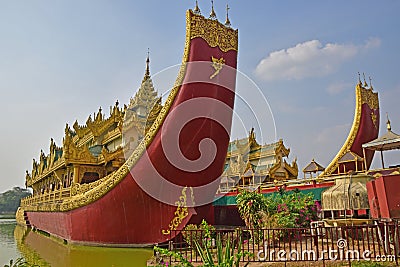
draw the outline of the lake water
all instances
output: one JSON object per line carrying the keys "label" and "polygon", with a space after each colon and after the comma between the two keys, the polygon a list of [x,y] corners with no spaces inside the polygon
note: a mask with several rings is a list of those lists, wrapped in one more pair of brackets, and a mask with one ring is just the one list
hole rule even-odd
{"label": "lake water", "polygon": [[151,257],[153,253],[151,249],[122,248],[112,248],[66,245],[56,239],[50,238],[26,228],[16,225],[15,219],[8,219],[0,218],[0,267],[9,263],[10,259],[15,259],[22,257],[31,264],[36,264],[40,266],[65,267],[117,267],[121,266],[138,267],[146,266],[146,261]]}

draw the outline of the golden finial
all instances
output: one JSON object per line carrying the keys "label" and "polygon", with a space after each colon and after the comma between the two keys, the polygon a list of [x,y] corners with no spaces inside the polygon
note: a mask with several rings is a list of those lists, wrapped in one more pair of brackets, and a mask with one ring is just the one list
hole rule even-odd
{"label": "golden finial", "polygon": [[231,25],[231,23],[229,19],[229,8],[230,10],[228,3],[226,6],[226,17],[225,26],[230,27]]}
{"label": "golden finial", "polygon": [[364,85],[362,86],[367,87],[368,85],[366,81],[365,74],[363,71]]}
{"label": "golden finial", "polygon": [[146,70],[145,75],[148,76],[150,75],[149,66],[150,61],[149,56],[149,47],[147,53],[146,66]]}
{"label": "golden finial", "polygon": [[370,89],[373,90],[372,81],[371,77],[369,76],[370,85]]}
{"label": "golden finial", "polygon": [[387,130],[390,131],[391,131],[391,124],[389,118],[388,113],[386,113],[387,117]]}
{"label": "golden finial", "polygon": [[358,84],[361,85],[362,83],[361,84],[360,72],[358,72]]}
{"label": "golden finial", "polygon": [[214,2],[215,1],[211,0],[212,7],[210,15],[210,17],[208,18],[213,19],[217,19],[216,12],[215,14],[214,7]]}
{"label": "golden finial", "polygon": [[200,16],[201,12],[198,5],[198,1],[196,0],[196,5],[193,11],[194,11],[195,14],[199,14]]}

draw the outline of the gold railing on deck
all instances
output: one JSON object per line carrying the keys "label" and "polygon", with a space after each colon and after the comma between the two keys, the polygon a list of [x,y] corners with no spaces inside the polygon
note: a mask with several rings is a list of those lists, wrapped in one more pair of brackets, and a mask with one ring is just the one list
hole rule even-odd
{"label": "gold railing on deck", "polygon": [[42,193],[43,194],[34,195],[21,199],[21,207],[24,207],[38,204],[51,203],[60,203],[65,199],[70,197],[71,195],[71,188],[61,188],[63,189]]}

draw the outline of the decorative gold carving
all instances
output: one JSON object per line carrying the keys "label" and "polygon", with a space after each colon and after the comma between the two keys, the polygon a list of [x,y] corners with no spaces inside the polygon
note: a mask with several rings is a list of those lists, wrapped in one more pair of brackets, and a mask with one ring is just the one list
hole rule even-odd
{"label": "decorative gold carving", "polygon": [[85,184],[74,183],[71,187],[71,196],[76,196],[74,195],[82,194],[102,184],[105,180],[105,178],[103,178],[91,183]]}
{"label": "decorative gold carving", "polygon": [[371,109],[378,109],[379,107],[378,93],[376,92],[371,91],[373,90],[363,88],[363,90],[361,90],[361,104],[367,104],[370,108]]}
{"label": "decorative gold carving", "polygon": [[154,104],[147,117],[146,125],[145,128],[145,132],[146,132],[150,129],[152,125],[155,121],[160,113],[162,108],[161,101],[161,96]]}
{"label": "decorative gold carving", "polygon": [[81,126],[79,125],[77,119],[73,125],[73,127],[79,138],[83,138],[86,135],[90,133],[90,129],[86,126]]}
{"label": "decorative gold carving", "polygon": [[[182,188],[182,194],[179,198],[179,201],[175,202],[177,208],[174,214],[175,216],[169,224],[169,229],[165,230],[166,229],[162,229],[162,233],[165,235],[169,235],[171,230],[176,230],[181,223],[189,214],[187,206],[187,198],[186,193],[187,187]],[[191,191],[192,196],[193,195],[193,191]]]}
{"label": "decorative gold carving", "polygon": [[354,142],[356,137],[359,130],[361,120],[362,110],[362,105],[367,104],[370,108],[375,110],[379,109],[378,94],[369,89],[364,88],[361,83],[358,83],[356,87],[356,104],[354,118],[352,126],[349,134],[344,144],[340,150],[335,157],[324,171],[317,177],[327,176],[333,174],[337,169],[339,165],[338,162],[340,158],[342,158],[345,153],[350,150]]}
{"label": "decorative gold carving", "polygon": [[219,73],[222,69],[224,64],[225,64],[225,60],[222,56],[220,59],[216,58],[215,59],[212,55],[212,66],[215,70],[215,71],[210,77],[210,79],[212,79],[219,74]]}
{"label": "decorative gold carving", "polygon": [[83,146],[79,147],[73,142],[72,141],[69,145],[64,147],[64,155],[65,159],[69,162],[78,163],[88,164],[92,163],[93,164],[97,164],[99,161],[96,157],[95,158],[89,150],[88,146]]}
{"label": "decorative gold carving", "polygon": [[212,47],[218,47],[224,52],[231,50],[238,51],[238,31],[226,26],[222,24],[216,20],[206,18],[200,15],[194,13],[190,9],[189,13],[190,21],[190,27],[191,39],[199,37],[203,39]]}
{"label": "decorative gold carving", "polygon": [[123,114],[118,107],[117,103],[112,112],[111,111],[111,115],[108,119],[104,119],[104,117],[102,113],[102,109],[100,108],[94,120],[93,121],[90,115],[86,123],[87,127],[89,128],[91,132],[94,137],[98,137],[100,136],[116,123],[117,123],[123,120]]}
{"label": "decorative gold carving", "polygon": [[109,151],[104,147],[103,146],[101,153],[102,158],[103,156],[103,161],[105,162],[109,162],[109,161],[121,158],[123,158],[124,154],[123,149],[122,147],[118,147],[116,150],[111,152]]}
{"label": "decorative gold carving", "polygon": [[16,220],[17,224],[21,225],[26,226],[26,222],[24,216],[24,210],[20,207],[19,207],[16,212]]}
{"label": "decorative gold carving", "polygon": [[370,116],[371,114],[371,119],[376,129],[377,129],[378,125],[377,127],[377,116],[373,113],[375,112],[371,112]]}

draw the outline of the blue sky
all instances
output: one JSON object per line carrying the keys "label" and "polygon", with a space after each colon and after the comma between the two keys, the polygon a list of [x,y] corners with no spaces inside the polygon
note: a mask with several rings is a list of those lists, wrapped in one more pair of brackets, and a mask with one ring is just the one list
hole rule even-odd
{"label": "blue sky", "polygon": [[[47,152],[51,137],[61,146],[65,123],[72,124],[77,119],[81,124],[101,106],[107,112],[117,99],[126,104],[139,86],[143,76],[147,49],[151,50],[151,70],[153,74],[181,62],[185,36],[185,10],[194,7],[194,1],[151,0],[145,1],[76,0],[62,1],[0,1],[0,112],[1,120],[0,193],[14,186],[23,186],[25,170],[31,168],[33,158],[38,158],[41,149]],[[365,72],[367,79],[371,75],[373,86],[380,93],[381,122],[385,121],[385,113],[389,113],[393,131],[400,133],[400,109],[398,104],[400,92],[399,55],[398,51],[400,20],[398,16],[400,1],[255,1],[215,1],[215,10],[220,21],[225,21],[225,5],[229,3],[232,26],[239,29],[239,69],[256,83],[270,105],[276,124],[276,138],[282,138],[291,151],[290,160],[297,156],[300,169],[314,158],[325,167],[340,148],[350,129],[354,114],[354,88],[358,78],[356,72]],[[211,2],[200,0],[199,5],[204,16],[210,13]],[[267,106],[256,106],[261,115],[270,113]],[[395,163],[399,154],[389,153],[388,161]],[[266,135],[262,142],[272,142],[275,137]],[[233,138],[242,137],[243,132],[233,132]],[[239,88],[240,94],[246,94],[245,88]],[[381,133],[385,131],[385,125],[381,123]],[[271,131],[269,126],[263,131]]]}

